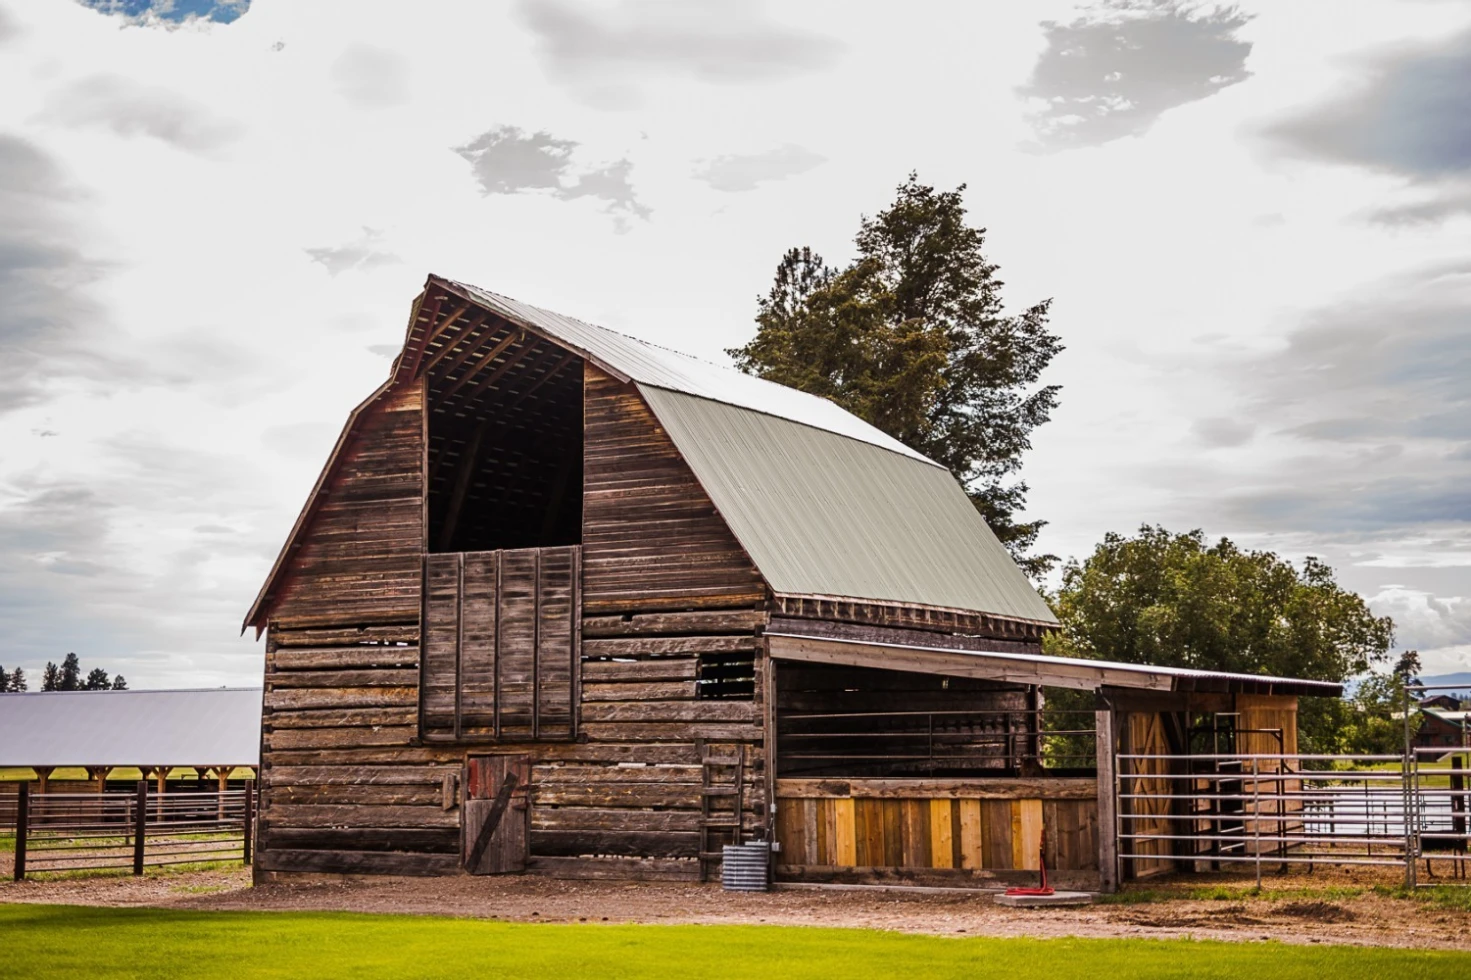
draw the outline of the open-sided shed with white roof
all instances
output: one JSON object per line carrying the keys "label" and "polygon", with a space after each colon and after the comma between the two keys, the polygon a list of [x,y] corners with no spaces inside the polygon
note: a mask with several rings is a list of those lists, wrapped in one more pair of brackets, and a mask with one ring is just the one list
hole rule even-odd
{"label": "open-sided shed with white roof", "polygon": [[255,770],[259,766],[262,692],[257,688],[219,688],[209,689],[43,692],[0,694],[0,769],[32,769],[44,793],[53,772],[59,769],[84,769],[99,787],[113,769],[136,769],[163,781],[175,769],[193,769],[201,779],[208,772],[225,779],[239,769]]}

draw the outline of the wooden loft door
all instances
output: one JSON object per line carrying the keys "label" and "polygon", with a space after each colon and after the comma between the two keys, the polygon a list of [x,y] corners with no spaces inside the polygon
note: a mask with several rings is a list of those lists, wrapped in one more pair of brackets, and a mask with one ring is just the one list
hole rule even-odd
{"label": "wooden loft door", "polygon": [[580,546],[555,547],[426,555],[425,560],[423,657],[421,661],[421,727],[425,740],[476,742],[568,741],[576,736],[580,651]]}

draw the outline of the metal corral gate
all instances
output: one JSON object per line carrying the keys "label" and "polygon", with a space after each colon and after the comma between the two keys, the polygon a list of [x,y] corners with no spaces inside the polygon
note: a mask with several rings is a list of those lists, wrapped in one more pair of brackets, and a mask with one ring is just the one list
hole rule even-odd
{"label": "metal corral gate", "polygon": [[1403,866],[1407,884],[1416,884],[1417,860],[1425,858],[1427,874],[1434,876],[1436,862],[1446,865],[1453,878],[1467,877],[1468,750],[1435,748],[1394,755],[1229,754],[1201,755],[1118,754],[1115,783],[1118,855],[1128,878],[1170,869],[1203,871],[1253,865],[1260,883],[1263,868],[1324,864]]}

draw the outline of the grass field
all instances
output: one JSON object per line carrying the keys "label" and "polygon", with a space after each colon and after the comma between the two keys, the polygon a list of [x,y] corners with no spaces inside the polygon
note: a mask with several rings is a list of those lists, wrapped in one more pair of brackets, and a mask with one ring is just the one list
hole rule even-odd
{"label": "grass field", "polygon": [[5,937],[0,977],[93,978],[123,977],[318,978],[349,976],[357,980],[533,978],[756,977],[798,980],[805,978],[895,978],[918,974],[931,978],[990,976],[1042,980],[1096,977],[1282,980],[1365,980],[1386,976],[1465,976],[1471,973],[1471,954],[1339,947],[1134,940],[1045,940],[930,937],[871,931],[754,926],[586,926],[510,924],[458,919],[318,913],[188,912],[145,909],[0,905],[0,934]]}

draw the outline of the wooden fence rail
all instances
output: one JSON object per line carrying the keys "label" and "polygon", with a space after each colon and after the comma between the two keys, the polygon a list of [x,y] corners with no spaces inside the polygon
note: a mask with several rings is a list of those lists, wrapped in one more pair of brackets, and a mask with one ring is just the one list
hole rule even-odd
{"label": "wooden fence rail", "polygon": [[206,863],[251,861],[257,801],[253,782],[247,782],[243,790],[150,796],[148,781],[142,780],[132,794],[61,793],[31,794],[28,784],[20,783],[16,802],[14,879],[20,882],[30,873],[126,870],[141,876],[147,868]]}

